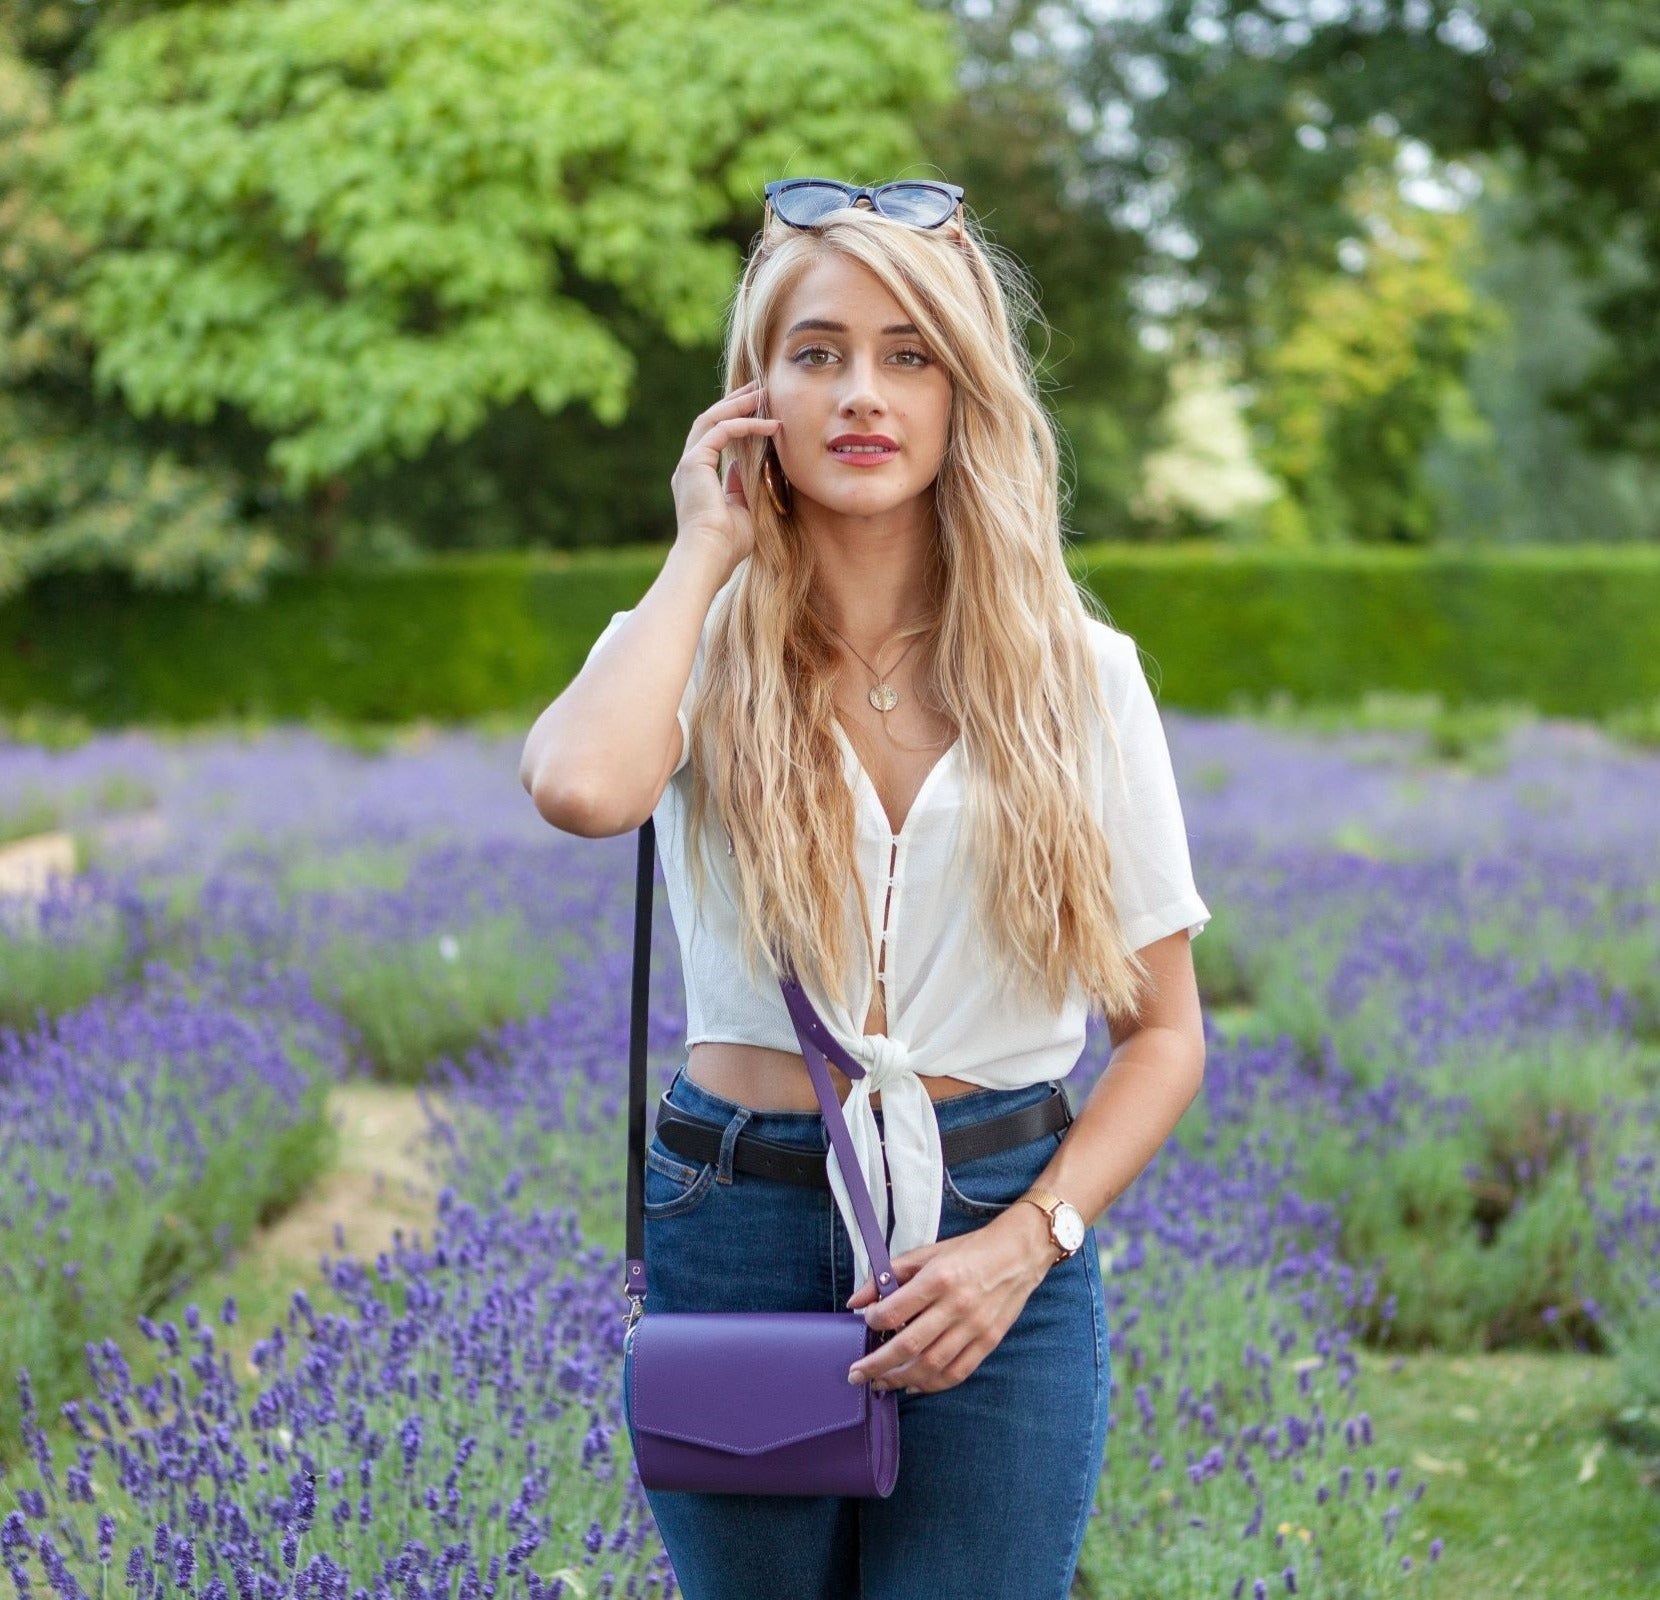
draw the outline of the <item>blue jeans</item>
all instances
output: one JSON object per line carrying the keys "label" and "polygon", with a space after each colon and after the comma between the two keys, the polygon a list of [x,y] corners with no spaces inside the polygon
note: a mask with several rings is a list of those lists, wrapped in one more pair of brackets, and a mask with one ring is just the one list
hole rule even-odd
{"label": "blue jeans", "polygon": [[[964,1381],[945,1390],[898,1395],[901,1446],[898,1482],[888,1498],[644,1492],[687,1600],[903,1600],[986,1595],[1003,1600],[1067,1600],[1104,1461],[1110,1385],[1108,1330],[1094,1229],[1077,1252],[1048,1271],[1000,1342]],[[733,1170],[730,1153],[740,1130],[819,1151],[830,1146],[821,1112],[757,1110],[717,1096],[688,1079],[682,1065],[668,1091],[669,1104],[726,1128],[720,1161],[690,1164],[653,1136],[644,1155],[646,1318],[658,1310],[840,1311],[854,1290],[852,1247],[831,1192]],[[1054,1133],[947,1169],[942,1182],[941,1239],[971,1232],[1004,1210],[1037,1180],[1064,1136]],[[1041,1102],[1052,1090],[1048,1081],[1013,1090],[978,1089],[935,1103],[941,1131]]]}

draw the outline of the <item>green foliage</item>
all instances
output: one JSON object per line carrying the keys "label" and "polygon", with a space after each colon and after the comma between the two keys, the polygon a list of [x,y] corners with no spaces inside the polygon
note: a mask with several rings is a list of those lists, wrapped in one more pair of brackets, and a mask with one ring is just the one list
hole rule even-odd
{"label": "green foliage", "polygon": [[[531,0],[242,3],[22,0],[0,12],[0,600],[50,572],[114,568],[144,585],[252,597],[301,561],[399,562],[424,549],[597,545],[667,533],[665,483],[691,413],[706,401],[723,308],[764,178],[818,167],[871,178],[928,164],[961,180],[994,240],[1032,268],[1055,338],[1045,357],[1081,526],[1154,538],[1223,532],[1242,541],[1612,539],[1653,533],[1653,470],[1634,454],[1593,462],[1569,435],[1577,420],[1598,444],[1660,437],[1660,237],[1651,223],[1660,37],[1652,8],[1571,0],[1449,8],[1383,0],[1359,34],[1347,12],[1238,0],[1201,8],[1167,0],[1105,25],[1086,7],[919,8],[910,0],[803,10],[770,0],[535,5]],[[1289,490],[1222,517],[1192,452],[1154,454],[1154,500],[1137,500],[1168,373],[1134,298],[1149,283],[1222,344],[1258,393],[1259,455]],[[1468,180],[1469,164],[1517,190],[1515,210],[1482,217],[1484,241],[1559,236],[1546,321],[1530,285],[1465,261],[1457,218],[1400,203],[1414,176]],[[1522,318],[1518,329],[1479,337],[1490,292]]]}
{"label": "green foliage", "polygon": [[609,294],[682,346],[710,339],[739,268],[739,249],[716,231],[788,161],[895,164],[914,153],[903,108],[950,94],[947,24],[897,0],[820,13],[757,0],[738,8],[672,0],[650,6],[489,1],[297,0],[287,5],[188,6],[146,17],[104,37],[97,62],[66,89],[52,163],[66,215],[96,243],[84,266],[85,312],[103,382],[137,411],[206,423],[225,405],[271,436],[270,460],[291,496],[366,466],[384,466],[476,430],[492,410],[525,395],[548,414],[580,403],[609,425],[623,421],[637,375],[602,306]]}
{"label": "green foliage", "polygon": [[1501,549],[1311,547],[1307,551],[1246,549],[1224,545],[1158,549],[1084,545],[1075,560],[1120,627],[1135,636],[1155,665],[1153,679],[1164,703],[1191,709],[1246,710],[1278,694],[1291,703],[1349,702],[1376,691],[1439,695],[1447,708],[1524,701],[1542,714],[1591,717],[1652,700],[1660,690],[1660,611],[1656,605],[1660,552],[1651,547],[1536,547]]}
{"label": "green foliage", "polygon": [[897,171],[919,155],[910,118],[955,95],[951,25],[902,1],[803,13],[779,4],[546,7],[519,0],[474,5],[224,4],[107,0],[93,8],[31,3],[0,10],[0,599],[55,571],[123,571],[137,585],[254,598],[277,572],[339,559],[391,563],[423,548],[598,544],[663,532],[667,481],[690,415],[708,401],[713,346],[764,179],[806,165]]}
{"label": "green foliage", "polygon": [[272,573],[293,568],[296,559],[262,517],[245,513],[241,487],[224,464],[196,463],[143,437],[119,412],[90,418],[75,407],[0,394],[0,598],[18,592],[44,573],[118,569],[146,587],[183,589],[197,587],[222,598],[255,599]]}
{"label": "green foliage", "polygon": [[247,598],[257,593],[266,576],[291,560],[260,509],[246,500],[240,478],[228,462],[210,458],[194,438],[166,427],[146,426],[119,407],[101,403],[89,392],[93,353],[80,299],[73,286],[94,247],[60,215],[50,174],[54,129],[50,75],[11,52],[0,27],[0,599],[20,591],[38,576],[51,571],[116,568],[159,588],[203,583],[210,593]]}
{"label": "green foliage", "polygon": [[1222,362],[1190,355],[1175,361],[1170,371],[1170,396],[1161,424],[1160,445],[1145,458],[1137,510],[1170,530],[1189,524],[1249,542],[1256,537],[1262,509],[1283,492],[1283,486],[1264,471],[1253,450],[1244,419]]}
{"label": "green foliage", "polygon": [[276,581],[265,603],[251,605],[141,592],[104,578],[45,580],[15,605],[0,608],[0,634],[17,668],[0,685],[19,704],[78,706],[96,718],[187,723],[223,716],[302,715],[329,709],[350,720],[459,719],[482,707],[528,706],[571,679],[609,614],[635,603],[661,562],[661,551],[627,551],[608,557],[444,556],[392,571],[349,567]]}
{"label": "green foliage", "polygon": [[0,845],[54,829],[59,825],[60,811],[56,801],[41,793],[31,791],[6,798],[4,809],[0,811]]}
{"label": "green foliage", "polygon": [[1134,226],[1109,203],[1110,189],[1089,176],[1090,142],[1080,138],[1077,103],[1060,71],[1040,54],[1029,6],[951,7],[965,62],[958,98],[921,122],[921,137],[936,169],[966,187],[966,202],[995,248],[1008,251],[1030,272],[1040,290],[1046,330],[1031,343],[1049,402],[1068,444],[1064,475],[1071,492],[1070,521],[1104,532],[1144,533],[1149,526],[1133,504],[1166,386],[1168,357],[1143,342],[1134,299],[1147,248]]}
{"label": "green foliage", "polygon": [[1660,445],[1660,228],[1656,227],[1653,175],[1660,162],[1660,12],[1639,0],[1536,0],[1498,5],[1489,0],[1479,11],[1490,42],[1477,61],[1486,78],[1474,82],[1490,118],[1484,130],[1490,148],[1515,150],[1525,161],[1545,227],[1569,246],[1579,267],[1599,281],[1587,307],[1607,338],[1594,361],[1567,391],[1588,441],[1601,448],[1626,448],[1652,455]]}
{"label": "green foliage", "polygon": [[1609,731],[1632,744],[1649,747],[1660,747],[1660,697],[1644,705],[1636,705],[1609,718]]}
{"label": "green foliage", "polygon": [[1135,133],[1096,157],[1121,192],[1155,194],[1169,269],[1202,289],[1204,325],[1248,343],[1255,329],[1273,329],[1272,303],[1289,277],[1333,272],[1343,243],[1364,233],[1352,205],[1367,200],[1364,179],[1393,169],[1403,135],[1428,137],[1423,125],[1439,116],[1448,125],[1470,116],[1473,63],[1406,16],[1404,0],[1384,0],[1371,11],[1364,34],[1341,7],[1316,18],[1311,8],[1260,0],[1221,0],[1201,8],[1182,0],[1156,0],[1110,28],[1090,27],[1085,4],[1055,7],[1078,22],[1081,48],[1069,55],[1069,76],[1089,106],[1114,107]]}
{"label": "green foliage", "polygon": [[1251,410],[1262,432],[1261,460],[1287,484],[1295,501],[1295,522],[1280,526],[1281,542],[1430,542],[1439,530],[1438,504],[1422,469],[1426,447],[1447,428],[1448,413],[1468,409],[1462,372],[1479,335],[1497,324],[1495,314],[1472,293],[1465,260],[1472,231],[1468,217],[1409,205],[1392,183],[1371,180],[1351,204],[1366,233],[1364,241],[1353,241],[1354,270],[1299,270],[1289,275],[1272,340],[1263,328],[1259,394]]}
{"label": "green foliage", "polygon": [[1580,440],[1572,412],[1559,409],[1552,397],[1581,383],[1607,350],[1608,336],[1592,322],[1586,308],[1596,286],[1579,277],[1563,245],[1541,233],[1534,216],[1540,201],[1507,160],[1482,163],[1483,192],[1470,211],[1481,238],[1472,269],[1472,287],[1501,320],[1478,340],[1465,373],[1472,415],[1430,442],[1423,471],[1440,509],[1442,538],[1465,543],[1614,542],[1660,536],[1660,464],[1637,452],[1593,452]]}
{"label": "green foliage", "polygon": [[33,1025],[39,1015],[58,1016],[139,975],[139,964],[126,931],[111,906],[100,906],[98,917],[85,917],[72,942],[41,929],[32,900],[17,896],[10,904],[0,903],[0,962],[5,976],[0,984],[0,1025],[23,1029]]}
{"label": "green foliage", "polygon": [[[1382,0],[1365,8],[1288,5],[1278,0],[1157,0],[1106,28],[1084,4],[1048,8],[1057,29],[1078,44],[1066,53],[1064,72],[1085,106],[1116,112],[1115,126],[1131,130],[1095,157],[1100,181],[1121,192],[1155,196],[1172,270],[1203,289],[1206,326],[1247,342],[1273,321],[1262,312],[1289,275],[1331,272],[1343,240],[1357,235],[1352,186],[1358,174],[1391,170],[1403,141],[1418,141],[1440,163],[1512,151],[1541,199],[1539,224],[1571,247],[1577,268],[1596,285],[1588,309],[1609,339],[1601,357],[1570,388],[1569,402],[1590,443],[1652,452],[1660,434],[1660,246],[1651,184],[1660,156],[1660,13],[1650,4],[1579,0],[1487,0],[1471,5]],[[1626,268],[1611,260],[1611,246],[1632,252]]]}

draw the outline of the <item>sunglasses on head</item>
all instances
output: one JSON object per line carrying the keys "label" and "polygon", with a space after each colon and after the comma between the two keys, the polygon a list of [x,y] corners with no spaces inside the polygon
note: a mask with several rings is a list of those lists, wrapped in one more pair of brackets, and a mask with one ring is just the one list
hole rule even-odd
{"label": "sunglasses on head", "polygon": [[823,177],[772,180],[763,186],[769,212],[792,227],[810,229],[834,211],[854,206],[862,198],[867,198],[876,212],[891,220],[926,229],[941,227],[958,211],[965,192],[959,185],[928,180],[901,180],[868,187],[851,185]]}

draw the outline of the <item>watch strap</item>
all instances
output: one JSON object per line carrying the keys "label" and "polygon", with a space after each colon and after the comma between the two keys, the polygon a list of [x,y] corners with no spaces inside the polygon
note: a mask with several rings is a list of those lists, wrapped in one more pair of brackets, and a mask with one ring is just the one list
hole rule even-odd
{"label": "watch strap", "polygon": [[1057,1234],[1055,1222],[1055,1212],[1063,1202],[1061,1197],[1039,1186],[1033,1186],[1022,1195],[1021,1199],[1030,1201],[1046,1214],[1048,1221],[1051,1240],[1057,1251],[1057,1263],[1070,1257],[1074,1252],[1062,1245]]}

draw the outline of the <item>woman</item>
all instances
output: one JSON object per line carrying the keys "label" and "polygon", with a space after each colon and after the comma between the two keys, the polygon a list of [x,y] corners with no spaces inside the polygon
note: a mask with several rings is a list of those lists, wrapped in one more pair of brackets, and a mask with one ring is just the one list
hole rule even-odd
{"label": "woman", "polygon": [[[1063,562],[1056,447],[1012,309],[1036,314],[1015,270],[967,223],[955,185],[770,183],[768,213],[731,307],[724,397],[695,419],[673,481],[679,536],[640,604],[613,617],[580,673],[531,730],[520,775],[548,822],[589,838],[631,831],[653,814],[688,993],[688,1054],[662,1101],[645,1171],[647,1280],[663,1310],[867,1310],[873,1326],[898,1330],[849,1376],[900,1390],[900,1480],[885,1499],[648,1492],[680,1585],[693,1600],[850,1595],[1060,1600],[1069,1592],[1102,1467],[1111,1380],[1095,1221],[1158,1150],[1201,1085],[1205,1042],[1188,941],[1210,916],[1193,883],[1183,820],[1160,722],[1133,642],[1098,618]],[[857,1082],[830,1068],[901,1287],[878,1305],[852,1208],[781,992],[774,950],[787,950],[818,1013],[869,1071]],[[1108,1019],[1116,1046],[1108,1070],[1074,1119],[1063,1088],[1094,1012]]]}

